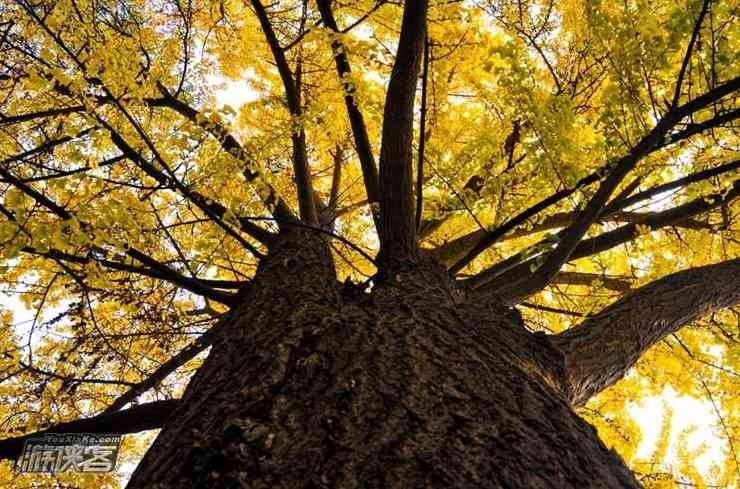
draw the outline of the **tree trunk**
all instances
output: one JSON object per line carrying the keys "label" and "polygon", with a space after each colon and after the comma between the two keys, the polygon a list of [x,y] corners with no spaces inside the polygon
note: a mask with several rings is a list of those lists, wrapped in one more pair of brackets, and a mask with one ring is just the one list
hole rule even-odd
{"label": "tree trunk", "polygon": [[186,389],[181,407],[176,410],[130,481],[130,488],[469,488],[640,488],[618,455],[603,446],[592,427],[576,415],[563,393],[563,357],[544,336],[528,334],[512,311],[498,304],[474,303],[442,271],[430,263],[398,274],[370,294],[338,288],[327,249],[308,235],[280,243],[263,262],[206,361]]}

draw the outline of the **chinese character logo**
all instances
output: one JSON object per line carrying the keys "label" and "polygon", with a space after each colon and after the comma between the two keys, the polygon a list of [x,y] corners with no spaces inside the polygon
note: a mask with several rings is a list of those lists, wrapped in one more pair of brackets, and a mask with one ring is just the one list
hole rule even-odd
{"label": "chinese character logo", "polygon": [[76,434],[45,434],[28,438],[25,442],[23,451],[17,466],[19,472],[42,473],[78,472],[87,473],[106,473],[114,470],[122,435]]}

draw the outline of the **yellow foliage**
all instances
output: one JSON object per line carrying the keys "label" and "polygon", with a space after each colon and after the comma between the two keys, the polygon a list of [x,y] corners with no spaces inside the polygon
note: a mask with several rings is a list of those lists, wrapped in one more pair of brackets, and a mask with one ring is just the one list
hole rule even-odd
{"label": "yellow foliage", "polygon": [[[62,375],[136,383],[206,330],[225,307],[159,279],[156,273],[136,274],[143,265],[129,254],[133,247],[182,276],[243,282],[254,274],[257,260],[224,229],[236,230],[243,219],[269,230],[277,229],[264,204],[279,199],[297,208],[291,138],[305,132],[316,197],[329,201],[336,155],[343,153],[334,231],[363,250],[378,248],[344,98],[361,110],[377,161],[385,100],[401,18],[398,5],[367,0],[334,3],[338,25],[353,27],[337,35],[321,24],[311,1],[301,22],[303,2],[288,0],[268,9],[289,66],[301,76],[301,115],[288,111],[281,76],[254,12],[239,0],[178,2],[62,0],[36,2],[46,14],[41,24],[16,4],[0,8],[0,35],[10,25],[0,68],[0,157],[2,168],[73,215],[62,219],[4,178],[0,184],[0,255],[3,289],[17,294],[17,313],[2,309],[0,343],[2,369],[16,367],[30,337],[36,367]],[[666,111],[700,2],[575,0],[455,2],[432,0],[429,26],[430,56],[423,222],[437,226],[420,240],[426,251],[480,230],[492,230],[550,194],[567,188],[625,154]],[[740,353],[736,312],[724,311],[690,326],[655,346],[619,384],[592,400],[582,413],[651,487],[674,487],[675,480],[705,486],[740,483],[731,443],[740,451]],[[673,271],[740,256],[738,200],[690,222],[658,230],[645,220],[634,222],[632,242],[572,262],[564,269],[601,276],[587,284],[557,284],[532,297],[521,311],[532,328],[560,332],[618,299],[625,291],[610,289],[610,275],[635,288]],[[25,371],[0,384],[2,436],[99,412],[126,390],[126,384],[67,383]],[[716,406],[715,438],[723,443],[722,458],[709,468],[694,463],[701,450],[689,447],[689,434],[674,434],[675,414],[667,404],[649,458],[638,456],[644,420],[634,419],[629,408],[643,397],[660,396],[667,390]],[[647,155],[632,173],[642,190],[737,159],[737,129],[719,128]],[[679,101],[683,102],[740,73],[740,31],[734,2],[712,2],[713,33],[705,26]],[[547,226],[547,218],[574,212],[596,192],[589,185],[513,230],[463,271],[472,274],[520,252],[534,258],[555,247],[558,225]],[[656,212],[700,199],[712,205],[728,194],[734,173],[661,194],[630,208],[630,212]],[[376,270],[357,250],[334,241],[338,279],[365,282]],[[150,398],[177,395],[189,377],[196,360],[167,379]],[[117,487],[117,480],[60,476],[60,482],[86,487]],[[628,215],[614,215],[587,231],[591,237],[631,221]],[[7,463],[0,465],[0,485],[31,483],[31,477],[14,475]],[[334,69],[334,41],[353,69],[340,79]],[[61,112],[42,119],[29,118],[4,128],[4,117],[48,111]],[[732,108],[728,102],[695,114],[696,122]],[[146,444],[127,440],[125,460],[135,460]],[[175,97],[196,112],[184,115],[171,109],[166,96]],[[16,161],[15,156],[66,137],[72,139]],[[228,81],[238,87],[229,101],[218,88]],[[204,207],[222,205],[219,225]],[[125,156],[112,134],[126,141],[131,150]],[[186,196],[200,195],[205,205],[197,206]],[[712,400],[698,378],[710,385]],[[246,237],[261,252],[265,247]]]}

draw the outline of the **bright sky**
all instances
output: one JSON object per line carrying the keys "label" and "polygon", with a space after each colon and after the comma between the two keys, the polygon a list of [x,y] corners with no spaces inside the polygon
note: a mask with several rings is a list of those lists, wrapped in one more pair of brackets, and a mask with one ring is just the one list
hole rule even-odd
{"label": "bright sky", "polygon": [[225,79],[220,79],[217,77],[212,77],[210,80],[216,90],[215,95],[217,105],[219,108],[225,105],[229,105],[236,110],[245,103],[255,100],[257,96],[244,81],[236,81]]}
{"label": "bright sky", "polygon": [[673,390],[669,388],[661,396],[649,397],[634,405],[630,410],[630,414],[638,421],[642,431],[643,438],[636,455],[640,458],[649,459],[654,452],[657,439],[660,434],[664,413],[664,403],[668,403],[673,410],[670,439],[668,453],[670,458],[675,457],[679,435],[686,430],[693,430],[688,439],[688,450],[694,450],[704,444],[708,449],[695,460],[698,469],[703,473],[707,473],[711,465],[724,459],[722,451],[725,444],[724,440],[716,435],[717,418],[710,403],[685,396],[677,396]]}

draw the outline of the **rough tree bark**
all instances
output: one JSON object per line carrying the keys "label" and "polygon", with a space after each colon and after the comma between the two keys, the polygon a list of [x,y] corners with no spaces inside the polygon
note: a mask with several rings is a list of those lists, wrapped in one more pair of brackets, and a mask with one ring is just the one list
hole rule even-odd
{"label": "rough tree bark", "polygon": [[619,457],[600,442],[593,428],[575,414],[564,390],[563,357],[544,336],[529,334],[511,311],[493,300],[481,301],[456,286],[443,269],[429,262],[403,273],[369,293],[343,293],[337,288],[329,253],[323,241],[315,235],[298,234],[284,239],[263,263],[205,363],[188,386],[181,407],[176,410],[132,478],[129,487],[371,488],[454,487],[520,488],[591,487],[618,488],[640,487]]}
{"label": "rough tree bark", "polygon": [[667,336],[678,331],[680,327],[720,310],[740,303],[740,258],[714,265],[701,267],[675,273],[647,285],[616,302],[577,326],[554,337],[553,341],[565,355],[567,371],[567,387],[571,400],[577,405],[582,404],[599,392],[621,379],[645,351]]}

